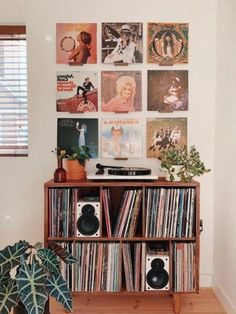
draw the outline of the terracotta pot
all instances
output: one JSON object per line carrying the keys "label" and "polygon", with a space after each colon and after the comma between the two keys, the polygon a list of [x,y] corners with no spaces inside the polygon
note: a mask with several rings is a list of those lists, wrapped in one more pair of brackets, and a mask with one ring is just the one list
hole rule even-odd
{"label": "terracotta pot", "polygon": [[66,169],[67,173],[67,180],[84,180],[86,179],[86,175],[85,166],[83,166],[77,161],[79,160],[73,160],[65,159],[64,162],[64,168]]}

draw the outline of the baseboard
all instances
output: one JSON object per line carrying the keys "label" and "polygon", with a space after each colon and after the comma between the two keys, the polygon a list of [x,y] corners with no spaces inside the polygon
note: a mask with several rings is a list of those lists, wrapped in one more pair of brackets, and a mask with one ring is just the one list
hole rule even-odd
{"label": "baseboard", "polygon": [[236,310],[233,305],[227,294],[218,283],[213,278],[212,283],[212,288],[217,297],[227,314],[236,314]]}
{"label": "baseboard", "polygon": [[210,273],[200,273],[200,287],[211,287],[212,285],[212,274]]}

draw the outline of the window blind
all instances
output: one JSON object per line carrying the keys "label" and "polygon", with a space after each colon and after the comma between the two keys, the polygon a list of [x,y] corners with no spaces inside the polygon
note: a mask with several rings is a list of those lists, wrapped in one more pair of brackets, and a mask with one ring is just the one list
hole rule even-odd
{"label": "window blind", "polygon": [[0,156],[28,156],[28,118],[27,95],[27,61],[26,30],[25,26],[0,26]]}

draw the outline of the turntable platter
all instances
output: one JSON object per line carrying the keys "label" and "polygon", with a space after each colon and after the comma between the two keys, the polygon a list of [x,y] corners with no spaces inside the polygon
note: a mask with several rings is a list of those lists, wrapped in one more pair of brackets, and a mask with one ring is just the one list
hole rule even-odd
{"label": "turntable platter", "polygon": [[124,167],[120,168],[112,168],[108,169],[108,174],[113,175],[134,176],[147,175],[151,174],[151,169],[147,168],[143,168],[129,167]]}

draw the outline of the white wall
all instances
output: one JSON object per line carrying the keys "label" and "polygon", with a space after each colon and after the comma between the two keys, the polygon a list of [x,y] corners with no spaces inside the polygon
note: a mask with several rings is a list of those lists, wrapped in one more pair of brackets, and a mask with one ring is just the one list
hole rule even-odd
{"label": "white wall", "polygon": [[[216,0],[210,0],[129,0],[112,1],[108,0],[97,1],[93,0],[87,1],[43,0],[39,1],[25,0],[1,0],[0,23],[26,23],[28,40],[29,106],[29,135],[29,158],[0,158],[1,165],[0,198],[1,203],[0,220],[0,241],[1,247],[8,243],[21,239],[25,239],[33,242],[43,240],[43,183],[51,178],[56,165],[56,160],[51,151],[56,146],[56,117],[69,115],[65,114],[57,114],[55,107],[55,95],[56,71],[67,70],[67,66],[55,64],[55,22],[97,22],[99,32],[101,22],[108,21],[142,21],[144,25],[144,38],[146,38],[146,22],[188,22],[190,27],[189,37],[189,65],[176,65],[175,68],[189,70],[189,86],[190,100],[189,111],[185,113],[161,114],[156,113],[157,117],[188,116],[188,141],[189,145],[195,144],[201,153],[202,158],[213,171],[200,178],[201,186],[201,216],[204,220],[204,231],[201,237],[201,286],[210,286],[213,266],[213,181],[215,93],[216,69],[215,65],[216,21]],[[133,162],[129,160],[126,164],[133,165],[148,166],[155,170],[159,171],[159,162],[155,159],[144,159]],[[140,67],[143,72],[143,107],[146,108],[146,69],[159,69],[158,65],[148,65],[144,64]],[[93,169],[98,160],[89,161],[88,169]],[[99,64],[95,67],[98,71],[109,68]],[[144,112],[143,117],[152,117],[153,113]],[[94,65],[85,65],[88,70],[94,69]],[[100,52],[97,59],[100,60]]]}
{"label": "white wall", "polygon": [[215,170],[214,175],[215,195],[214,218],[215,231],[214,234],[214,268],[213,285],[217,294],[224,303],[228,313],[236,313],[236,295],[235,291],[236,283],[236,226],[236,192],[235,168],[236,160],[236,143],[235,139],[236,127],[236,108],[234,95],[236,80],[236,41],[235,37],[236,1],[227,0],[225,1],[219,1],[218,14],[217,45],[217,62],[216,109],[215,148]]}

